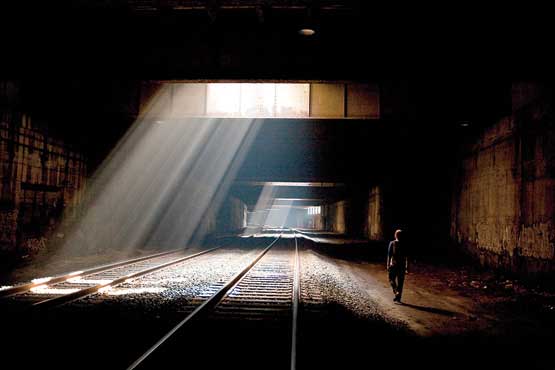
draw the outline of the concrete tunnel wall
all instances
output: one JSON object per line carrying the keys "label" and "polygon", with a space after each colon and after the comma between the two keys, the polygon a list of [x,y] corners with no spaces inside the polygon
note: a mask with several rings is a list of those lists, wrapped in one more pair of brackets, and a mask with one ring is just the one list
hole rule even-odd
{"label": "concrete tunnel wall", "polygon": [[326,218],[325,223],[327,230],[339,233],[346,233],[345,213],[347,206],[347,200],[342,201],[336,202],[325,206],[326,211],[325,214]]}
{"label": "concrete tunnel wall", "polygon": [[[409,187],[392,187],[385,183],[370,187],[367,193],[356,191],[349,198],[325,205],[324,222],[326,230],[379,241],[389,240],[395,228],[414,224],[426,232],[437,232],[437,228],[446,227],[445,235],[449,236],[454,245],[477,260],[481,265],[499,270],[510,271],[524,275],[555,272],[555,131],[553,119],[553,106],[551,90],[536,84],[518,83],[512,87],[512,112],[491,125],[470,135],[470,139],[461,143],[458,156],[454,160],[451,180],[449,224],[438,223],[439,218],[431,220],[416,220],[417,213],[406,213],[407,208],[426,205],[425,200],[413,204],[405,200],[411,197],[422,198],[423,194]],[[426,245],[427,249],[439,251],[449,248],[449,244],[440,241],[440,245]],[[404,201],[394,201],[403,192]],[[433,192],[427,192],[426,197],[433,196]]]}
{"label": "concrete tunnel wall", "polygon": [[376,241],[382,241],[387,238],[386,234],[388,226],[387,221],[388,217],[384,212],[384,185],[376,185],[371,187],[366,191],[358,192],[353,197],[326,205],[324,215],[324,225],[327,230],[339,233],[348,234],[357,237],[361,237]]}
{"label": "concrete tunnel wall", "polygon": [[486,266],[522,273],[555,272],[555,135],[552,97],[549,91],[535,84],[514,84],[513,89],[513,106],[512,113],[484,131],[473,141],[463,147],[452,195],[450,235],[456,243]]}

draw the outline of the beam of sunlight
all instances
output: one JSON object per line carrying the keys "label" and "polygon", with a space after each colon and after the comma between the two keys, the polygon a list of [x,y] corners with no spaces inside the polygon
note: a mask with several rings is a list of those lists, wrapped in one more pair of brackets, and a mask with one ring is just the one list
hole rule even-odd
{"label": "beam of sunlight", "polygon": [[113,287],[109,285],[98,289],[98,293],[106,293],[110,292],[113,288]]}
{"label": "beam of sunlight", "polygon": [[267,209],[272,205],[273,200],[276,190],[273,186],[265,185],[262,190],[260,194],[256,204],[252,212],[248,225],[243,234],[243,236],[253,235],[258,233],[262,230],[265,225],[266,220],[268,213]]}
{"label": "beam of sunlight", "polygon": [[37,284],[44,284],[52,280],[52,277],[45,277],[41,278],[31,279],[32,283]]}
{"label": "beam of sunlight", "polygon": [[51,295],[65,295],[73,293],[79,291],[79,289],[77,288],[54,288],[47,285],[42,285],[40,286],[31,288],[30,291],[36,294]]}
{"label": "beam of sunlight", "polygon": [[80,275],[85,271],[75,271],[68,274],[69,277],[65,280],[68,282],[71,282],[76,280],[77,279],[81,279],[82,277],[76,275]]}
{"label": "beam of sunlight", "polygon": [[161,293],[167,290],[167,288],[153,287],[145,287],[141,288],[116,288],[104,291],[105,294],[112,296],[130,295],[135,294],[142,294],[146,293],[157,294]]}
{"label": "beam of sunlight", "polygon": [[[238,119],[231,122],[224,119],[172,118],[164,99],[160,98],[165,92],[163,87],[148,104],[137,120],[127,132],[87,183],[86,198],[80,216],[63,244],[52,258],[62,258],[75,255],[92,255],[113,249],[131,256],[136,248],[151,247],[174,248],[187,245],[209,231],[204,220],[208,211],[217,210],[232,182],[261,123],[251,119]],[[186,99],[187,95],[182,93],[181,98]]]}
{"label": "beam of sunlight", "polygon": [[80,277],[74,277],[76,278],[71,278],[67,280],[66,281],[70,283],[77,284],[86,284],[90,285],[107,284],[111,282],[113,280],[103,279],[87,279]]}
{"label": "beam of sunlight", "polygon": [[261,232],[265,229],[270,229],[274,228],[281,229],[285,227],[290,227],[288,220],[294,201],[281,199],[277,202],[275,196],[278,193],[276,187],[270,184],[265,184],[261,192],[253,210],[250,214],[249,224],[244,233],[243,236],[249,235],[258,236],[267,236],[266,234]]}
{"label": "beam of sunlight", "polygon": [[290,213],[293,202],[294,201],[290,201],[289,204],[284,204],[279,207],[272,205],[271,209],[268,213],[265,224],[271,227],[283,228],[290,225],[287,224],[287,220]]}

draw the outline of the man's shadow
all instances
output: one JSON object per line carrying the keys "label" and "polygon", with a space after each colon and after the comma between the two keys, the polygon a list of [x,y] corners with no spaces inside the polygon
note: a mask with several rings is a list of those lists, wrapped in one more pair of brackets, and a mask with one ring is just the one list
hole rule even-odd
{"label": "man's shadow", "polygon": [[441,315],[448,316],[455,316],[456,314],[455,312],[443,309],[436,308],[432,307],[422,306],[402,302],[401,305],[415,309],[421,311],[428,312]]}

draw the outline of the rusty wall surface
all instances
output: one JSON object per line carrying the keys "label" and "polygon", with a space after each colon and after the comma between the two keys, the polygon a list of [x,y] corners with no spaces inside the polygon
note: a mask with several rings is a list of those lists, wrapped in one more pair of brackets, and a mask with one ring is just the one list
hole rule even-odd
{"label": "rusty wall surface", "polygon": [[[451,237],[467,251],[478,258],[483,265],[521,273],[555,272],[555,134],[550,93],[538,94],[538,88],[520,86],[513,89],[513,113],[485,131],[473,142],[465,147],[459,173],[455,182],[451,211]],[[535,95],[529,99],[522,95],[531,90]]]}
{"label": "rusty wall surface", "polygon": [[380,241],[384,239],[383,195],[381,187],[377,186],[373,186],[369,191],[368,202],[367,217],[366,230],[366,234],[369,240],[375,240]]}
{"label": "rusty wall surface", "polygon": [[62,211],[67,222],[76,216],[85,188],[86,164],[84,154],[71,148],[64,141],[51,135],[46,124],[36,122],[31,115],[15,110],[0,107],[0,195],[0,252],[15,255],[24,255],[35,252],[45,247],[51,238],[62,236],[55,231],[62,219]]}
{"label": "rusty wall surface", "polygon": [[340,233],[344,233],[347,231],[346,224],[346,217],[347,201],[343,200],[326,206],[326,228],[330,231]]}
{"label": "rusty wall surface", "polygon": [[324,218],[322,214],[319,214],[314,216],[313,227],[316,230],[323,230],[324,228]]}

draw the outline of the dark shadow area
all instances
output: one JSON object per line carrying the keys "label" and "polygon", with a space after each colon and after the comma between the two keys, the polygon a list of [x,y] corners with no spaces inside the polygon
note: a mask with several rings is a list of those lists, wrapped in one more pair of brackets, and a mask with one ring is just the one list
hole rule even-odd
{"label": "dark shadow area", "polygon": [[[550,350],[551,338],[527,336],[492,337],[478,333],[459,336],[443,336],[427,338],[416,337],[402,327],[389,324],[379,317],[369,320],[357,317],[337,304],[318,307],[316,313],[301,312],[298,346],[298,369],[354,369],[384,367],[391,369],[421,368],[430,369],[490,369],[494,368],[515,369],[551,369]],[[82,368],[124,369],[184,316],[178,313],[160,318],[118,308],[103,307],[90,311],[63,311],[46,315],[12,316],[11,323],[3,322],[4,335],[9,336],[11,344],[3,348],[4,359],[12,359],[22,366],[53,366],[59,369]],[[167,369],[198,368],[284,369],[289,365],[290,324],[288,320],[263,321],[218,319],[220,320],[203,320],[181,329],[178,334],[161,349],[147,368]],[[30,333],[34,333],[32,343],[27,345]]]}
{"label": "dark shadow area", "polygon": [[367,243],[347,244],[336,244],[318,243],[308,240],[304,240],[303,242],[305,246],[317,252],[332,258],[348,261],[357,262],[372,262],[385,261],[387,250],[387,244],[384,242],[380,242],[368,241]]}
{"label": "dark shadow area", "polygon": [[[340,306],[327,306],[322,308],[325,312],[326,319],[311,320],[305,313],[299,344],[300,361],[298,369],[350,369],[373,368],[405,369],[410,368],[435,369],[490,369],[494,368],[515,369],[525,368],[538,369],[550,369],[550,362],[548,353],[549,339],[540,337],[514,335],[503,337],[494,337],[479,333],[455,336],[419,337],[412,334],[401,326],[384,322],[383,318],[363,319],[355,316]],[[506,356],[506,353],[513,353],[513,356]]]}

